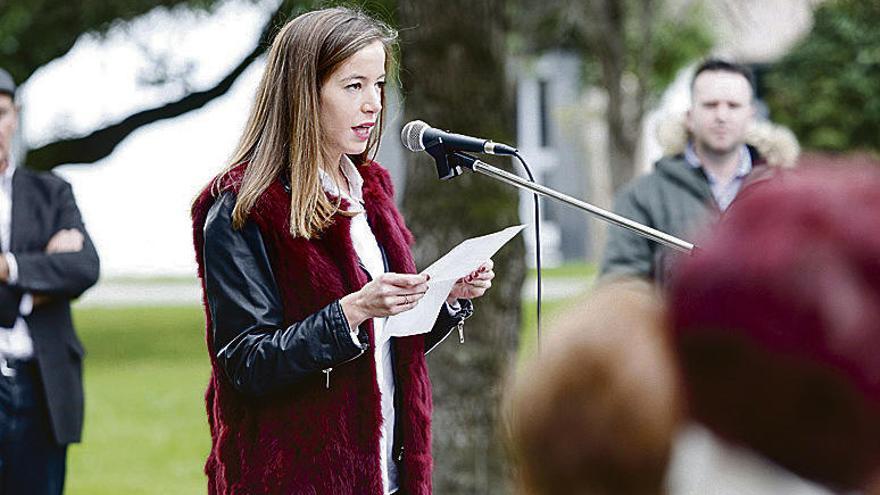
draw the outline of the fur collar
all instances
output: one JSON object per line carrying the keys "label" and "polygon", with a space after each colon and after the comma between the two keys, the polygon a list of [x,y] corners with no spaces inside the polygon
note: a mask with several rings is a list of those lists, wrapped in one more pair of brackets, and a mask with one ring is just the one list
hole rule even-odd
{"label": "fur collar", "polygon": [[[793,132],[784,126],[778,125],[765,120],[755,120],[747,131],[746,143],[754,148],[770,167],[790,168],[796,165],[800,151],[800,146]],[[682,112],[659,119],[659,123],[656,129],[656,137],[663,150],[664,156],[674,156],[684,152],[688,139],[688,133],[686,125],[686,114]]]}

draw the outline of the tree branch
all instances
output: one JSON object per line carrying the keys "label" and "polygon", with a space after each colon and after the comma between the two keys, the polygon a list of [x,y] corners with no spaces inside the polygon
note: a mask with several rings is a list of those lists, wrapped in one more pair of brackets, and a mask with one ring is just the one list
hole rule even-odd
{"label": "tree branch", "polygon": [[146,125],[162,120],[176,117],[200,108],[215,99],[227,93],[239,76],[261,55],[266,51],[273,35],[286,16],[288,4],[293,2],[283,2],[265,25],[258,41],[253,50],[230,72],[213,87],[206,90],[191,93],[176,101],[135,113],[116,123],[94,131],[82,137],[61,140],[47,144],[28,153],[25,162],[28,168],[45,171],[64,164],[90,164],[109,156],[118,145],[133,132]]}

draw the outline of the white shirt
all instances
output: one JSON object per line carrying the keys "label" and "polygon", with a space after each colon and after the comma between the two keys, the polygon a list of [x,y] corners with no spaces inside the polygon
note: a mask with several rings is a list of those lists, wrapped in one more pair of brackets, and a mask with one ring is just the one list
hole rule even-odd
{"label": "white shirt", "polygon": [[830,491],[819,485],[799,477],[750,450],[727,443],[702,426],[692,423],[684,427],[675,440],[667,476],[668,493],[672,495],[768,495],[772,494],[797,495],[833,495]]}
{"label": "white shirt", "polygon": [[[12,328],[0,328],[0,358],[23,359],[30,359],[33,355],[33,343],[26,323],[23,317],[29,315],[32,310],[32,299],[31,294],[27,293],[21,299],[19,310],[20,315],[17,319]],[[10,155],[7,167],[0,175],[0,247],[9,267],[8,284],[15,284],[18,279],[18,269],[16,260],[13,254],[9,252],[11,232],[12,196],[12,179],[16,168],[14,159]]]}
{"label": "white shirt", "polygon": [[[363,180],[356,168],[348,157],[344,156],[341,169],[349,184],[350,194],[341,191],[331,177],[321,169],[320,176],[324,190],[331,194],[340,196],[350,204],[348,211],[359,213],[351,218],[351,238],[356,253],[372,279],[376,279],[385,272],[383,257],[377,241],[368,223],[363,203]],[[394,401],[395,386],[391,355],[392,349],[390,340],[375,341],[374,353],[377,383],[379,387],[381,399],[382,423],[380,427],[380,462],[384,491],[386,495],[394,492],[399,488],[397,466],[395,462],[389,461],[392,457],[395,418]],[[382,335],[387,318],[373,318],[374,335],[378,338]],[[357,329],[353,329],[353,337],[357,344]]]}

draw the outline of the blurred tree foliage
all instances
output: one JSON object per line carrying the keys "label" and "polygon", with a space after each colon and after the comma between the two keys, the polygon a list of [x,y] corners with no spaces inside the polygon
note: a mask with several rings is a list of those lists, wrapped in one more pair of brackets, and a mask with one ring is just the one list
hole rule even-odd
{"label": "blurred tree foliage", "polygon": [[844,151],[854,149],[865,149],[880,151],[880,29],[880,1],[837,0],[824,3],[815,12],[814,25],[809,35],[779,62],[769,69],[765,79],[766,99],[774,119],[790,127],[797,135],[802,145],[807,148],[831,151]]}
{"label": "blurred tree foliage", "polygon": [[[39,68],[66,55],[83,34],[104,34],[113,26],[124,26],[126,22],[159,7],[185,7],[209,11],[220,4],[221,0],[73,0],[69,1],[47,0],[0,0],[0,66],[9,71],[20,84],[25,81]],[[26,153],[25,163],[30,169],[47,170],[66,163],[92,163],[109,155],[121,141],[140,127],[163,119],[172,118],[201,107],[215,98],[225,93],[235,80],[263,51],[259,44],[262,39],[255,41],[256,49],[213,87],[187,94],[175,101],[161,103],[156,107],[140,111],[83,136],[62,138]]]}
{"label": "blurred tree foliage", "polygon": [[3,67],[10,72],[17,81],[24,81],[38,68],[67,53],[82,33],[102,33],[112,26],[132,19],[160,6],[169,7],[183,5],[199,9],[209,9],[221,2],[217,0],[72,0],[68,1],[48,0],[0,0],[0,61]]}
{"label": "blurred tree foliage", "polygon": [[520,24],[526,52],[538,53],[547,49],[562,48],[582,53],[584,84],[602,87],[609,97],[606,116],[609,132],[609,156],[611,163],[612,188],[616,189],[630,179],[634,173],[636,147],[640,136],[642,117],[654,98],[672,81],[680,68],[708,52],[714,42],[708,26],[704,25],[700,1],[688,1],[672,7],[662,0],[588,0],[581,2],[562,0],[525,0],[515,14],[516,22]]}
{"label": "blurred tree foliage", "polygon": [[647,81],[649,102],[658,97],[675,78],[679,71],[686,65],[707,55],[714,44],[714,40],[708,27],[701,20],[702,10],[697,6],[692,9],[687,10],[678,18],[661,18],[654,32],[652,44],[653,53],[651,66]]}
{"label": "blurred tree foliage", "polygon": [[[104,34],[113,26],[125,27],[126,23],[156,8],[185,8],[210,11],[224,3],[223,0],[40,0],[0,0],[0,66],[8,70],[19,83],[26,81],[40,67],[64,56],[83,34]],[[290,16],[318,4],[318,0],[281,0],[264,26],[259,38],[253,40],[253,49],[240,60],[228,73],[209,88],[192,89],[177,100],[159,103],[156,107],[139,111],[91,132],[85,136],[65,137],[28,152],[24,161],[28,167],[39,170],[48,170],[62,164],[73,163],[90,164],[108,156],[126,137],[139,128],[157,121],[176,117],[197,109],[226,93],[235,81],[267,48],[275,32]],[[143,84],[173,84],[177,81],[162,77],[151,80],[145,80]],[[161,73],[162,63],[160,59],[155,70]],[[170,77],[186,78],[186,74],[177,74]],[[259,0],[238,0],[255,4]],[[382,2],[372,2],[381,6]]]}

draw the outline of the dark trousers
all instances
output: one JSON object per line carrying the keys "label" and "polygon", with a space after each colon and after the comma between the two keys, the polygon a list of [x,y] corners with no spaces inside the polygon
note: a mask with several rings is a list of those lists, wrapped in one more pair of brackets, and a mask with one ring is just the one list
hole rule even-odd
{"label": "dark trousers", "polygon": [[0,359],[0,434],[0,495],[59,495],[63,493],[66,465],[66,445],[57,445],[53,436],[45,398],[43,393],[38,369],[34,361],[4,361]]}

